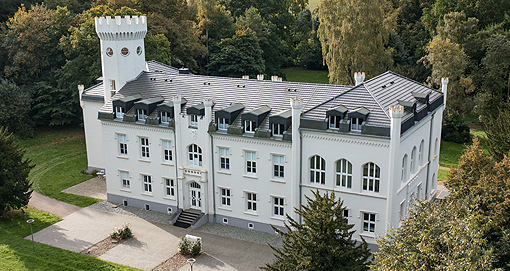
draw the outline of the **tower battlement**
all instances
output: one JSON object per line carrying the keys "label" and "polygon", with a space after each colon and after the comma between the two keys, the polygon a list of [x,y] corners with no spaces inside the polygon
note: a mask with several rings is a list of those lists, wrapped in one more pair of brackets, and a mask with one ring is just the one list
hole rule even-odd
{"label": "tower battlement", "polygon": [[127,15],[123,17],[116,15],[113,19],[111,16],[103,17],[95,17],[95,24],[96,32],[101,40],[128,40],[143,39],[147,31],[147,22],[145,16],[131,16]]}

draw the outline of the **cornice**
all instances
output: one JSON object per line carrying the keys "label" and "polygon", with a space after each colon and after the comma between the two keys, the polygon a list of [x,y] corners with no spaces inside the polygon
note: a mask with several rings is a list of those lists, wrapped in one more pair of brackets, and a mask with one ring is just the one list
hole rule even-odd
{"label": "cornice", "polygon": [[389,148],[389,143],[377,142],[366,140],[361,140],[353,139],[342,137],[332,137],[327,135],[321,134],[303,134],[302,137],[308,139],[314,139],[328,141],[345,143],[350,144],[362,145],[376,147]]}
{"label": "cornice", "polygon": [[253,138],[249,137],[245,137],[228,135],[222,135],[214,134],[213,137],[215,140],[217,139],[235,142],[254,144],[267,146],[278,147],[291,148],[292,144],[289,142],[287,143],[283,142],[279,142],[272,140],[262,139],[254,137]]}
{"label": "cornice", "polygon": [[152,131],[157,132],[172,132],[173,134],[174,130],[171,128],[154,126],[142,125],[134,123],[132,124],[128,124],[124,122],[106,121],[101,121],[101,124],[105,126],[113,126],[127,128],[134,128],[138,130]]}

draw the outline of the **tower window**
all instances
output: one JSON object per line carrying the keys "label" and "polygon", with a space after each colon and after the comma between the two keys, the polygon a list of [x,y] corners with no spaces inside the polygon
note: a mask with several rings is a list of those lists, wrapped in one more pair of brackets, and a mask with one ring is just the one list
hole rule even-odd
{"label": "tower window", "polygon": [[112,56],[113,54],[113,49],[110,47],[109,46],[106,50],[106,55],[108,56]]}
{"label": "tower window", "polygon": [[129,55],[129,49],[126,47],[125,47],[121,49],[121,53],[124,57],[125,56]]}
{"label": "tower window", "polygon": [[141,55],[142,51],[142,50],[141,46],[138,46],[137,49],[137,51],[136,51],[138,55]]}

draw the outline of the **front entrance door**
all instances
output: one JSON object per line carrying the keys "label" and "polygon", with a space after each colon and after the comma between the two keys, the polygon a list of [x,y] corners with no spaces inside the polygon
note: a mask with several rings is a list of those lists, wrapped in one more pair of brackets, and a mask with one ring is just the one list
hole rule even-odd
{"label": "front entrance door", "polygon": [[194,209],[201,209],[201,187],[198,183],[194,182],[193,181],[190,185],[190,207]]}

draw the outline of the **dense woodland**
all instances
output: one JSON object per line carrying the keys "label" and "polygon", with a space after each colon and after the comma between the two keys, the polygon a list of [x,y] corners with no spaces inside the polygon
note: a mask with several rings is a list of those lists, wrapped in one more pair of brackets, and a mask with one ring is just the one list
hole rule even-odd
{"label": "dense woodland", "polygon": [[101,75],[99,41],[94,29],[94,16],[145,15],[148,19],[148,33],[146,39],[146,58],[179,67],[188,67],[195,73],[202,74],[239,77],[246,74],[253,76],[260,74],[285,76],[283,68],[295,66],[315,70],[320,69],[329,70],[330,84],[353,84],[353,72],[365,71],[368,79],[389,69],[420,82],[439,89],[441,77],[449,77],[448,113],[445,117],[453,141],[461,142],[470,139],[462,125],[469,122],[493,123],[508,110],[508,98],[510,91],[510,0],[361,0],[356,2],[344,0],[321,0],[320,5],[312,11],[308,7],[308,0],[119,0],[115,1],[101,0],[92,1],[80,0],[8,0],[0,8],[0,80],[0,124],[20,136],[30,136],[33,126],[74,124],[81,121],[76,86],[81,83],[90,88]]}

